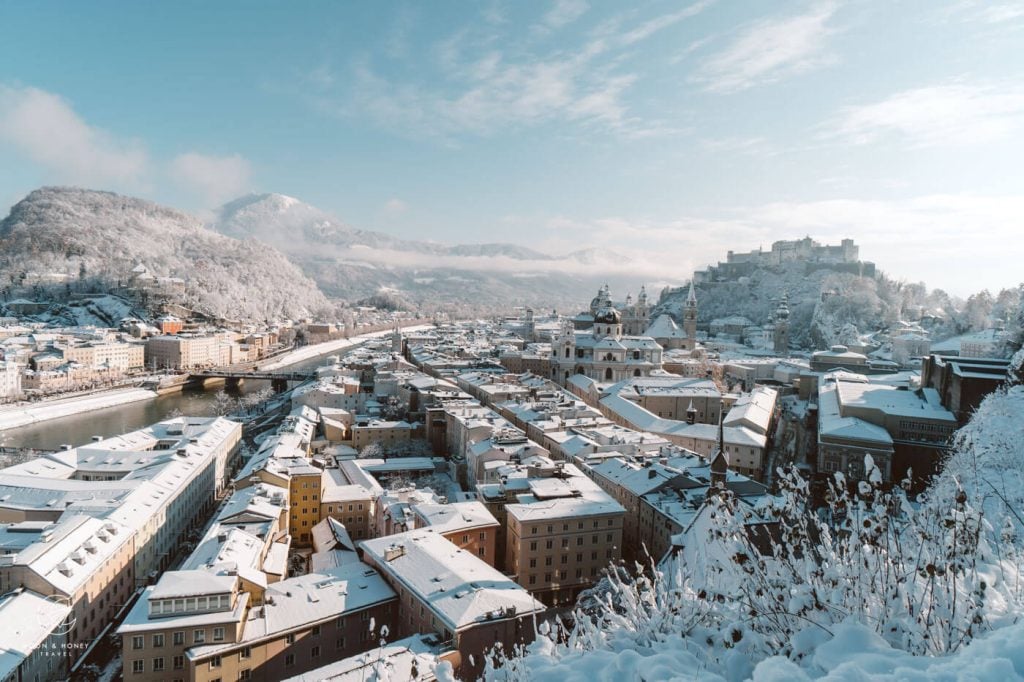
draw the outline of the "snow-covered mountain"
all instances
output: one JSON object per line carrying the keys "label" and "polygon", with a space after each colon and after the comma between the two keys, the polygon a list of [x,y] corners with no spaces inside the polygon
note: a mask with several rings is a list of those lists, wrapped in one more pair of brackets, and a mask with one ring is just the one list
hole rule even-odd
{"label": "snow-covered mountain", "polygon": [[280,193],[244,196],[223,206],[216,213],[211,228],[237,239],[253,238],[280,249],[313,278],[328,295],[351,300],[382,294],[419,306],[506,307],[510,305],[541,305],[573,310],[593,296],[593,291],[608,279],[624,297],[626,288],[639,288],[635,278],[616,276],[612,266],[621,266],[622,259],[592,250],[554,257],[520,245],[497,243],[448,245],[426,240],[405,240],[381,233],[353,228],[328,213]]}
{"label": "snow-covered mountain", "polygon": [[129,281],[132,269],[141,264],[155,277],[181,277],[187,284],[179,302],[215,316],[249,319],[271,319],[281,316],[296,317],[324,312],[331,306],[321,291],[280,252],[251,241],[244,242],[210,231],[194,216],[144,200],[104,192],[64,187],[47,187],[34,191],[17,204],[0,224],[0,281],[12,290],[38,279],[41,296],[63,275],[78,287],[86,285],[112,289]]}

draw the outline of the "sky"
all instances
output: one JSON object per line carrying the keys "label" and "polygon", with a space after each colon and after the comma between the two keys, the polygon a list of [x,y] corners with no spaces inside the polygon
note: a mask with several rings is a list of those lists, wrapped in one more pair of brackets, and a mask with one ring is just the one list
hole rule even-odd
{"label": "sky", "polygon": [[1018,285],[1024,271],[1024,1],[929,0],[609,2],[594,0],[375,2],[220,2],[129,3],[93,2],[0,3],[0,214],[37,186],[61,183],[122,192],[210,216],[211,208],[250,192],[278,192],[309,202],[355,227],[439,242],[510,242],[553,253],[595,248],[655,280],[683,283],[694,268],[783,239],[857,240],[862,256],[895,278],[923,282],[960,295]]}

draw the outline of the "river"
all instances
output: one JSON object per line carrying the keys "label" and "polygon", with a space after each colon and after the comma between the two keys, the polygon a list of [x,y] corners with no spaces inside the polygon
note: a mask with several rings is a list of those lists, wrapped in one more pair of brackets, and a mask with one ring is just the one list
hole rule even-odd
{"label": "river", "polygon": [[[62,444],[79,445],[90,442],[93,436],[109,437],[141,428],[165,418],[176,412],[191,416],[211,416],[215,413],[214,396],[223,388],[223,384],[201,389],[191,389],[146,400],[41,422],[0,432],[0,446],[21,447],[45,449],[58,449]],[[312,369],[323,364],[328,355],[343,355],[345,351],[333,351],[317,357],[286,366],[290,370]],[[238,393],[245,394],[269,387],[269,382],[249,380],[242,383]]]}

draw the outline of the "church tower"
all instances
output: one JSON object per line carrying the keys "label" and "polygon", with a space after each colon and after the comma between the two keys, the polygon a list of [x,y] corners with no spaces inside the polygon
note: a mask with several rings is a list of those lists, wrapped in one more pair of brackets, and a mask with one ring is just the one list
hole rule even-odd
{"label": "church tower", "polygon": [[536,341],[534,312],[533,309],[528,307],[525,312],[524,336],[524,340],[528,343]]}
{"label": "church tower", "polygon": [[694,286],[693,282],[691,281],[687,298],[684,308],[683,317],[683,326],[686,337],[683,343],[683,348],[687,350],[694,350],[696,346],[696,330],[698,309]]}
{"label": "church tower", "polygon": [[648,304],[648,299],[645,286],[641,286],[637,301],[635,315],[636,315],[637,325],[635,335],[645,335],[650,322],[650,312]]}
{"label": "church tower", "polygon": [[789,348],[788,323],[789,314],[788,301],[788,294],[784,293],[775,312],[774,317],[774,331],[773,346],[776,353],[788,356]]}

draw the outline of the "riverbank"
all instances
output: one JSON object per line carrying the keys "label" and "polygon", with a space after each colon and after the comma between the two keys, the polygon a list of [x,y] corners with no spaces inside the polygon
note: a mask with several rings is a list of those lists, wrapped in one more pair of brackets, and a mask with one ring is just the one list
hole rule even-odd
{"label": "riverbank", "polygon": [[14,406],[0,409],[0,431],[105,408],[114,407],[154,398],[158,395],[154,391],[136,388],[122,388],[89,395],[41,401],[34,404]]}
{"label": "riverbank", "polygon": [[[158,391],[127,387],[85,395],[43,400],[33,403],[22,403],[0,408],[0,432],[11,430],[51,420],[77,415],[81,415],[98,410],[156,399]],[[271,362],[261,366],[261,370],[273,370],[309,361],[322,356],[343,352],[368,340],[389,335],[391,330],[364,334],[350,339],[342,339],[301,347],[277,357]],[[159,393],[180,393],[181,385],[159,390]],[[429,329],[432,325],[419,325],[405,329],[410,332]],[[192,412],[186,408],[181,408],[187,413]]]}

